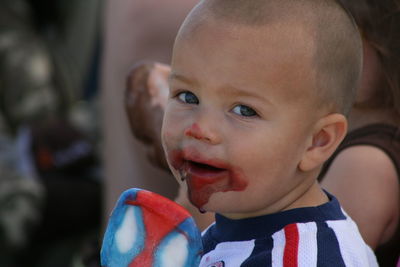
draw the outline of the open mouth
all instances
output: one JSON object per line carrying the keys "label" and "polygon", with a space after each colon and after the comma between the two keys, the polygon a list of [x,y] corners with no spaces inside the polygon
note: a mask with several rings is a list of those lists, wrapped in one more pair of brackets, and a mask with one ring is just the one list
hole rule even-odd
{"label": "open mouth", "polygon": [[222,173],[227,171],[227,169],[223,168],[216,167],[216,166],[204,163],[197,162],[195,161],[187,160],[185,165],[185,170],[188,175],[206,178],[214,178]]}
{"label": "open mouth", "polygon": [[220,168],[207,164],[197,162],[188,160],[188,164],[192,166],[191,167],[199,169],[202,169],[206,171],[216,171],[214,172],[223,171],[227,169]]}
{"label": "open mouth", "polygon": [[183,182],[187,178],[193,178],[190,180],[203,180],[220,179],[225,178],[230,175],[232,171],[230,165],[218,158],[207,158],[203,156],[193,148],[187,148],[183,150],[174,150],[170,151],[168,156],[172,167],[180,173],[180,177]]}
{"label": "open mouth", "polygon": [[203,206],[208,202],[211,195],[217,192],[242,191],[246,189],[247,185],[247,180],[240,169],[232,165],[223,157],[211,157],[210,153],[201,154],[194,147],[185,147],[187,148],[168,151],[168,155],[169,163],[173,169],[177,171],[180,179],[186,182],[188,190],[188,196],[191,203],[202,211]]}

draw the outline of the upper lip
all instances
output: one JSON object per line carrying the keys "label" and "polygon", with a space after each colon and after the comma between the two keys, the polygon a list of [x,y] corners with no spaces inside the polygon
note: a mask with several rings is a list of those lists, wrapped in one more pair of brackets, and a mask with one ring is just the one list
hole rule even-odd
{"label": "upper lip", "polygon": [[228,168],[227,164],[222,161],[223,160],[215,159],[208,159],[202,156],[199,152],[191,150],[190,149],[190,153],[188,150],[183,150],[182,160],[182,164],[186,163],[184,162],[198,164],[207,165],[210,167],[218,169],[226,169]]}

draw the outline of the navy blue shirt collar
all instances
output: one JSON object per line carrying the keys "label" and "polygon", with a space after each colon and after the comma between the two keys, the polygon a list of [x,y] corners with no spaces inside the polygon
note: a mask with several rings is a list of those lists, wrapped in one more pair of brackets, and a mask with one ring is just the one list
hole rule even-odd
{"label": "navy blue shirt collar", "polygon": [[230,219],[219,214],[216,214],[216,222],[214,226],[211,230],[213,236],[219,240],[219,242],[249,240],[257,238],[261,236],[270,236],[274,233],[284,228],[286,225],[294,223],[321,222],[332,220],[342,220],[346,218],[337,199],[332,195],[326,192],[325,192],[330,200],[326,203],[315,207],[310,207],[298,208],[252,218],[240,219],[236,220]]}

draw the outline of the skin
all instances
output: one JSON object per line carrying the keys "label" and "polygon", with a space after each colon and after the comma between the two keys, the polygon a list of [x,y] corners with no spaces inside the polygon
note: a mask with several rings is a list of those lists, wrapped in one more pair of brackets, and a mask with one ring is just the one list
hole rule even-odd
{"label": "skin", "polygon": [[[385,243],[393,234],[399,219],[399,202],[394,200],[399,199],[399,184],[397,175],[392,162],[387,155],[377,148],[366,146],[359,146],[349,148],[340,153],[331,166],[321,185],[340,199],[341,203],[349,214],[356,222],[365,241],[373,248]],[[356,101],[366,100],[381,88],[382,76],[379,59],[376,52],[368,42],[364,40],[364,63],[363,74]],[[396,125],[396,116],[390,110],[378,109],[370,109],[353,107],[349,119],[350,130],[358,128],[371,123],[382,122]],[[212,213],[201,214],[188,202],[186,184],[181,184],[176,201],[186,207],[194,215],[199,226],[202,230],[211,223],[214,217]],[[152,68],[149,72],[158,73],[157,68]],[[368,207],[368,212],[365,212],[365,207]],[[155,144],[160,147],[161,143]],[[160,91],[164,89],[159,86]]]}
{"label": "skin", "polygon": [[[322,186],[337,197],[350,216],[355,220],[364,239],[373,249],[387,242],[393,235],[399,222],[399,183],[396,170],[392,161],[382,150],[371,146],[353,146],[342,151],[333,162],[322,182]],[[361,102],[373,96],[381,87],[383,75],[377,53],[369,43],[364,40],[364,56],[363,73],[356,101]],[[396,117],[391,110],[386,109],[353,107],[349,118],[351,130],[373,123],[384,123],[396,125]]]}
{"label": "skin", "polygon": [[[374,248],[390,239],[394,232],[399,219],[399,209],[398,202],[392,200],[399,199],[399,187],[397,174],[393,164],[389,157],[379,149],[369,146],[358,146],[346,149],[338,155],[322,182],[322,186],[339,198],[346,211],[357,224],[363,237],[367,244]],[[368,42],[364,40],[364,59],[363,74],[356,101],[362,101],[368,98],[380,87],[382,76],[379,59],[376,52]],[[388,110],[369,109],[353,107],[350,116],[350,130],[358,128],[370,123],[383,122],[395,125],[396,116]],[[201,214],[189,203],[186,193],[187,189],[184,183],[180,188],[176,201],[184,206],[194,214],[198,225],[203,229],[211,223],[214,218],[212,213]],[[158,69],[152,68],[151,73],[157,73]],[[368,212],[365,212],[365,207],[368,207]]]}
{"label": "skin", "polygon": [[[174,47],[170,80],[170,93],[165,113],[162,130],[162,140],[168,163],[174,175],[182,185],[182,179],[188,187],[189,197],[197,208],[220,213],[229,218],[247,218],[299,207],[316,206],[326,202],[327,198],[315,180],[320,165],[333,151],[344,135],[346,128],[346,122],[343,116],[336,115],[328,116],[326,110],[316,110],[315,98],[312,89],[315,83],[312,65],[312,48],[309,41],[310,38],[298,24],[292,23],[262,26],[257,28],[241,25],[233,25],[222,20],[210,19],[192,32],[178,36]],[[235,179],[231,173],[237,173],[246,185],[239,190],[227,187],[223,190],[215,189],[216,180],[212,178],[215,172],[207,172],[203,175],[192,166],[184,164],[188,161],[194,161],[220,168],[223,181],[228,184]],[[193,180],[203,179],[210,176],[210,195],[205,203],[193,201],[197,193],[201,194],[193,184]],[[177,159],[173,157],[175,151],[181,151],[181,157]],[[214,166],[215,162],[223,162]]]}

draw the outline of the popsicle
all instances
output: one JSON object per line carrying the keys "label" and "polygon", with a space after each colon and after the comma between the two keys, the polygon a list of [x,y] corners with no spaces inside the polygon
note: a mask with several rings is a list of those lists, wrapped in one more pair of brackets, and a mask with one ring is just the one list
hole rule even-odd
{"label": "popsicle", "polygon": [[190,213],[181,206],[174,202],[156,193],[141,189],[131,188],[122,193],[109,219],[107,228],[104,235],[101,251],[101,266],[106,267],[198,267],[202,253],[201,235]]}

